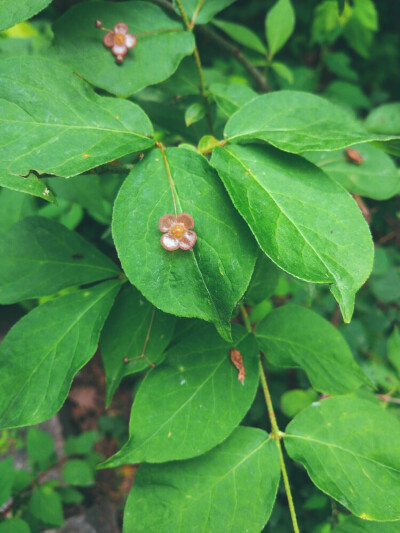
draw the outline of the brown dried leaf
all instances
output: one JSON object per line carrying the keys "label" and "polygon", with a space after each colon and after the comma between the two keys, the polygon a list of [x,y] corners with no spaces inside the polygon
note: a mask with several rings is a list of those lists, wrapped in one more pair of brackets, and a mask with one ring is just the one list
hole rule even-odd
{"label": "brown dried leaf", "polygon": [[351,148],[345,148],[345,150],[348,160],[355,164],[360,165],[364,160],[363,156],[356,150]]}
{"label": "brown dried leaf", "polygon": [[232,362],[239,372],[238,373],[238,379],[242,384],[246,375],[246,374],[243,362],[243,359],[241,354],[237,349],[233,348],[230,352],[230,357]]}

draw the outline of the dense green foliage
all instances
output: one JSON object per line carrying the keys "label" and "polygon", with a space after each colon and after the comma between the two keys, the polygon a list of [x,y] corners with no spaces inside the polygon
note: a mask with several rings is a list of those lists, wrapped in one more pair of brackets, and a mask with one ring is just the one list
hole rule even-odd
{"label": "dense green foliage", "polygon": [[371,0],[201,0],[97,1],[0,0],[0,299],[0,304],[18,306],[27,313],[11,328],[0,345],[0,428],[4,434],[48,420],[62,408],[75,376],[100,348],[105,374],[107,408],[123,380],[133,388],[133,398],[128,439],[119,438],[120,450],[102,462],[92,449],[99,434],[87,432],[66,441],[61,484],[48,482],[43,475],[57,463],[51,438],[36,427],[28,429],[26,442],[31,472],[15,469],[9,456],[0,462],[0,532],[37,532],[63,523],[63,505],[82,500],[78,488],[94,484],[95,469],[142,463],[124,508],[123,533],[222,533],[227,532],[393,533],[400,530],[400,343],[399,206],[400,102],[398,7]]}

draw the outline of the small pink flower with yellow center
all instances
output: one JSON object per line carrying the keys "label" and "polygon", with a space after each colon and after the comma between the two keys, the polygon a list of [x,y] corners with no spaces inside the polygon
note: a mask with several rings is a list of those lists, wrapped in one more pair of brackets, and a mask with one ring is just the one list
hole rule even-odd
{"label": "small pink flower with yellow center", "polygon": [[167,214],[161,217],[159,221],[159,230],[165,233],[161,237],[161,244],[166,250],[171,251],[177,250],[179,248],[186,250],[193,248],[197,238],[195,231],[190,231],[194,226],[194,222],[192,216],[186,213],[183,213],[177,216],[171,214]]}
{"label": "small pink flower with yellow center", "polygon": [[124,23],[119,23],[114,26],[114,31],[110,31],[104,35],[103,42],[106,47],[111,48],[112,53],[116,56],[117,63],[122,63],[125,56],[128,50],[136,45],[137,41],[135,35],[128,33],[128,26]]}

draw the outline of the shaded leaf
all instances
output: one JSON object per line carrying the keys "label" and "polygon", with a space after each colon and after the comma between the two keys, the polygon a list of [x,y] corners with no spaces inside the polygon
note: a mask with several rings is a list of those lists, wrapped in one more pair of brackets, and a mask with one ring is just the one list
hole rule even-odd
{"label": "shaded leaf", "polygon": [[400,445],[400,423],[382,408],[369,401],[351,397],[327,399],[314,404],[300,413],[287,427],[284,439],[287,452],[292,458],[305,466],[312,480],[318,488],[330,495],[357,516],[369,520],[391,521],[400,519],[400,512],[398,504],[400,497],[400,458],[398,452]]}
{"label": "shaded leaf", "polygon": [[264,353],[267,360],[275,366],[284,368],[299,367],[305,371],[312,385],[316,390],[329,394],[341,394],[353,391],[362,385],[371,383],[354,360],[352,353],[344,338],[336,328],[316,313],[303,307],[292,305],[286,305],[276,309],[268,314],[264,320],[257,325],[255,333],[260,348]]}
{"label": "shaded leaf", "polygon": [[313,165],[294,155],[285,154],[270,147],[233,145],[214,148],[211,163],[218,171],[237,209],[247,222],[264,252],[280,267],[296,277],[316,283],[331,283],[330,289],[340,305],[345,321],[350,321],[353,312],[355,292],[360,288],[370,274],[373,258],[373,247],[369,229],[357,205],[344,189]]}
{"label": "shaded leaf", "polygon": [[[13,226],[17,222],[23,219],[36,214],[38,209],[36,203],[35,198],[29,195],[4,188],[0,190],[0,233],[4,232]],[[1,277],[0,279],[0,287],[1,285]],[[1,264],[0,266],[0,272],[1,270]]]}
{"label": "shaded leaf", "polygon": [[28,524],[23,520],[19,518],[10,518],[0,524],[0,533],[30,533],[31,530]]}
{"label": "shaded leaf", "polygon": [[163,360],[164,352],[170,341],[174,331],[175,317],[161,312],[148,302],[133,286],[129,286],[118,295],[102,332],[100,343],[101,349],[101,354],[106,374],[106,406],[110,404],[112,398],[123,377],[146,369],[152,364],[157,365]]}
{"label": "shaded leaf", "polygon": [[130,427],[130,439],[116,455],[107,461],[104,465],[114,467],[121,464],[143,462],[162,462],[193,457],[197,456],[214,447],[228,436],[243,418],[253,402],[259,380],[258,363],[258,352],[254,337],[250,335],[241,327],[236,325],[233,330],[235,339],[234,345],[241,352],[247,375],[243,383],[238,380],[238,373],[230,359],[230,350],[232,345],[222,340],[211,326],[205,325],[188,334],[168,351],[165,362],[148,373],[137,392],[131,414]]}
{"label": "shaded leaf", "polygon": [[378,133],[369,133],[343,109],[318,96],[298,91],[286,91],[282,90],[259,96],[242,107],[227,122],[224,133],[228,140],[236,142],[248,139],[256,139],[263,140],[285,151],[296,153],[301,153],[305,151],[328,151],[346,147],[358,143],[370,142],[374,140],[385,141],[398,138],[394,135],[382,135]]}
{"label": "shaded leaf", "polygon": [[268,43],[270,56],[275,55],[284,45],[290,37],[294,29],[295,23],[295,13],[290,0],[278,0],[267,14],[265,21],[265,30]]}
{"label": "shaded leaf", "polygon": [[100,439],[100,435],[98,431],[86,431],[77,436],[68,436],[65,442],[64,450],[67,455],[72,455],[76,454],[87,455],[92,451],[95,444]]}
{"label": "shaded leaf", "polygon": [[46,7],[52,0],[33,0],[18,2],[14,0],[1,0],[0,5],[0,30],[6,29],[20,22],[22,22],[30,18],[38,13]]}
{"label": "shaded leaf", "polygon": [[236,111],[245,104],[257,96],[257,93],[249,87],[243,85],[232,83],[227,84],[219,83],[213,83],[210,87],[209,91],[212,95],[219,109],[228,117],[232,115]]}
{"label": "shaded leaf", "polygon": [[120,285],[120,281],[110,281],[98,285],[93,288],[75,292],[47,302],[34,309],[20,320],[9,332],[0,346],[0,427],[4,428],[35,424],[47,419],[56,413],[64,402],[74,376],[88,361],[95,352],[100,332]]}
{"label": "shaded leaf", "polygon": [[265,254],[261,252],[258,257],[250,283],[245,295],[245,300],[251,305],[257,304],[270,297],[273,293],[279,279],[279,273],[280,271],[276,266]]}
{"label": "shaded leaf", "polygon": [[287,417],[291,418],[310,405],[318,399],[318,394],[315,390],[311,389],[304,390],[298,389],[293,389],[288,391],[287,391],[281,396],[280,401],[280,406],[281,410]]}
{"label": "shaded leaf", "polygon": [[[236,1],[234,0],[181,0],[181,2],[189,20],[193,23],[198,24],[204,24],[208,22],[218,13]],[[178,14],[180,13],[176,0],[173,0],[175,8]]]}
{"label": "shaded leaf", "polygon": [[8,501],[11,495],[15,472],[14,470],[12,457],[8,457],[0,461],[0,477],[1,481],[0,490],[0,508]]}
{"label": "shaded leaf", "polygon": [[206,112],[204,105],[200,102],[195,102],[192,104],[186,109],[185,114],[185,122],[187,127],[199,121],[205,116]]}
{"label": "shaded leaf", "polygon": [[339,183],[349,191],[358,194],[362,196],[379,200],[384,200],[390,198],[396,194],[399,189],[400,183],[400,176],[396,167],[392,159],[385,153],[381,150],[369,144],[352,145],[353,147],[361,156],[363,160],[360,164],[356,164],[349,159],[344,150],[340,150],[331,152],[315,152],[305,153],[304,157],[318,166],[327,174]]}
{"label": "shaded leaf", "polygon": [[384,104],[371,111],[367,117],[364,124],[367,130],[372,132],[384,134],[400,134],[400,102]]}
{"label": "shaded leaf", "polygon": [[44,524],[56,526],[60,526],[64,523],[64,518],[61,500],[60,496],[49,486],[41,486],[32,493],[29,503],[29,508],[32,514]]}
{"label": "shaded leaf", "polygon": [[227,21],[219,20],[214,20],[211,22],[235,41],[255,51],[264,55],[267,55],[267,50],[264,44],[258,36],[250,29],[243,25]]}
{"label": "shaded leaf", "polygon": [[270,66],[279,76],[283,78],[290,84],[292,84],[294,80],[293,79],[293,74],[291,70],[284,64],[280,62],[271,62]]}
{"label": "shaded leaf", "polygon": [[87,461],[82,460],[78,459],[70,459],[63,467],[62,472],[62,476],[65,482],[73,486],[90,486],[94,484],[94,474],[93,470]]}
{"label": "shaded leaf", "polygon": [[[32,168],[40,173],[55,174],[66,177],[75,175],[130,153],[146,149],[153,145],[151,123],[143,111],[136,105],[128,101],[98,96],[89,85],[64,66],[48,59],[30,56],[6,59],[0,62],[0,132],[8,141],[0,145],[0,159],[11,174],[27,175]],[[87,57],[80,53],[79,57]]]}
{"label": "shaded leaf", "polygon": [[158,222],[162,215],[173,213],[173,202],[165,165],[161,151],[155,150],[147,154],[143,160],[136,165],[122,186],[115,203],[113,219],[113,236],[123,268],[130,280],[150,302],[163,311],[180,316],[195,317],[214,322],[222,335],[229,339],[231,313],[234,306],[243,294],[249,282],[256,258],[256,245],[246,226],[237,214],[212,168],[202,156],[192,151],[169,147],[164,153],[174,184],[178,213],[188,212],[194,219],[194,230],[197,234],[197,242],[191,250],[166,251],[161,245]]}
{"label": "shaded leaf", "polygon": [[387,341],[388,345],[387,347],[388,353],[388,357],[390,361],[400,376],[400,335],[399,331],[396,326]]}
{"label": "shaded leaf", "polygon": [[398,523],[382,522],[372,522],[367,520],[363,520],[358,518],[354,516],[348,516],[338,525],[334,528],[334,533],[398,533],[399,529]]}
{"label": "shaded leaf", "polygon": [[77,233],[69,230],[61,225],[44,217],[28,217],[19,222],[2,235],[0,243],[0,255],[4,258],[0,263],[0,303],[5,304],[17,302],[29,298],[36,298],[53,294],[62,289],[117,276],[121,272],[116,265]]}
{"label": "shaded leaf", "polygon": [[37,428],[29,428],[26,439],[27,452],[29,457],[30,463],[34,465],[39,470],[45,470],[55,458],[54,441],[50,434]]}
{"label": "shaded leaf", "polygon": [[[53,55],[69,65],[84,78],[92,84],[118,96],[127,97],[147,86],[164,81],[174,73],[182,59],[193,52],[194,40],[192,33],[184,30],[182,23],[167,16],[161,8],[147,2],[134,1],[117,3],[101,2],[86,2],[77,4],[60,17],[53,26],[55,36]],[[127,24],[131,32],[137,36],[137,45],[126,54],[122,65],[118,65],[112,52],[102,44],[104,32],[95,27],[95,20],[101,20],[105,28],[112,28],[121,21]]]}
{"label": "shaded leaf", "polygon": [[138,472],[126,505],[123,533],[134,533],[157,531],[163,533],[186,533],[193,530],[193,524],[198,530],[217,532],[228,531],[238,533],[246,531],[250,533],[259,533],[269,518],[276,496],[280,477],[279,456],[275,443],[262,430],[246,427],[239,427],[225,442],[201,457],[185,461],[168,463],[164,465],[142,465]]}

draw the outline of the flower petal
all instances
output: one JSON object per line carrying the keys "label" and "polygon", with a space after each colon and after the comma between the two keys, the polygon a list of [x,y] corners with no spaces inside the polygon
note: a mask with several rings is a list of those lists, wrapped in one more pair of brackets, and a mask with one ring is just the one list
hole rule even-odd
{"label": "flower petal", "polygon": [[178,239],[168,233],[164,233],[161,237],[161,244],[163,248],[169,251],[173,251],[178,249],[180,245]]}
{"label": "flower petal", "polygon": [[114,26],[114,32],[117,33],[127,34],[128,32],[128,26],[124,23],[119,23]]}
{"label": "flower petal", "polygon": [[187,213],[183,213],[179,215],[178,215],[176,220],[184,225],[187,230],[192,229],[194,226],[194,221],[191,215]]}
{"label": "flower petal", "polygon": [[184,250],[188,250],[192,248],[193,248],[197,238],[197,234],[193,231],[187,231],[179,241],[179,247]]}
{"label": "flower petal", "polygon": [[111,48],[114,44],[114,34],[113,32],[109,32],[105,34],[103,38],[103,42],[105,46]]}
{"label": "flower petal", "polygon": [[160,231],[165,232],[169,230],[176,221],[176,219],[175,215],[171,214],[166,214],[161,217],[158,224],[159,226]]}
{"label": "flower petal", "polygon": [[117,56],[125,56],[127,52],[127,47],[124,45],[114,45],[112,48],[112,53]]}
{"label": "flower petal", "polygon": [[136,45],[137,41],[136,37],[133,35],[129,33],[127,33],[125,39],[125,44],[127,47],[128,48],[132,48]]}

